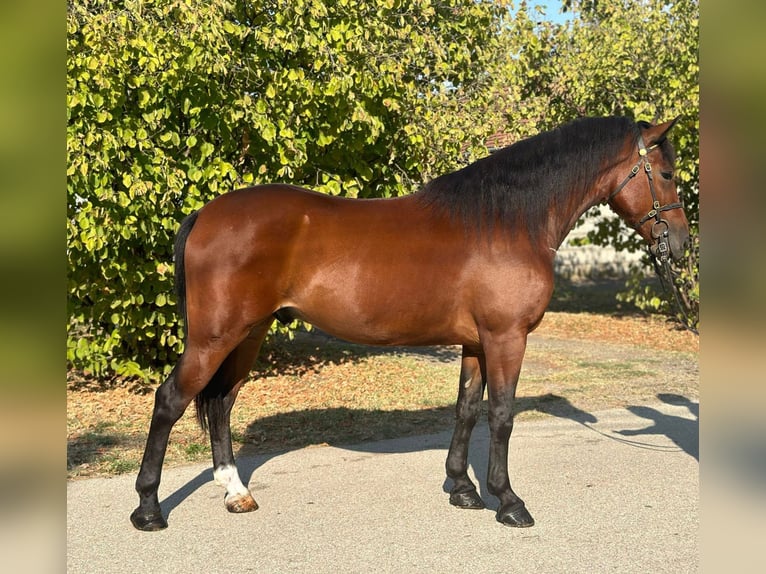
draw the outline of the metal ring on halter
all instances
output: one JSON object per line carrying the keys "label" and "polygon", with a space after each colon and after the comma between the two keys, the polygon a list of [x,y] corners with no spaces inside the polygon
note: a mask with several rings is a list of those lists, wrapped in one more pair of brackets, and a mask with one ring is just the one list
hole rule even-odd
{"label": "metal ring on halter", "polygon": [[[667,221],[663,219],[658,219],[657,221],[653,222],[651,232],[652,237],[656,239],[662,236],[669,236],[669,225]],[[666,228],[660,233],[655,233],[655,229],[659,224],[663,224]]]}

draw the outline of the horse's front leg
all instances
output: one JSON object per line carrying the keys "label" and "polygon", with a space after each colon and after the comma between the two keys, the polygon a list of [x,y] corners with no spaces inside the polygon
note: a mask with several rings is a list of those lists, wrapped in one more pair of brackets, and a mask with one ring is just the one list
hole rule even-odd
{"label": "horse's front leg", "polygon": [[449,500],[452,505],[462,508],[473,509],[485,509],[485,504],[477,492],[476,487],[467,474],[468,462],[468,452],[470,437],[481,410],[481,402],[484,391],[484,380],[482,374],[483,357],[468,353],[464,347],[461,366],[458,397],[456,408],[456,424],[446,462],[446,471],[448,476],[453,482]]}
{"label": "horse's front leg", "polygon": [[497,520],[505,525],[517,527],[528,527],[533,525],[534,521],[521,498],[512,490],[508,470],[508,452],[510,436],[513,428],[515,394],[519,375],[526,346],[526,331],[502,336],[488,335],[483,343],[486,359],[486,370],[489,406],[488,415],[490,430],[489,462],[487,484],[489,492],[498,498],[500,502],[496,515]]}

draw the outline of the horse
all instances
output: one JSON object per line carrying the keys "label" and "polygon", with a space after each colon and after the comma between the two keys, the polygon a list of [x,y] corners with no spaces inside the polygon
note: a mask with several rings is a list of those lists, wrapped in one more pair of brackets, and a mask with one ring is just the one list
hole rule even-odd
{"label": "horse", "polygon": [[486,508],[467,472],[468,444],[487,388],[490,437],[487,491],[499,500],[496,521],[511,527],[529,527],[535,523],[523,500],[510,487],[508,456],[516,390],[528,335],[539,325],[553,293],[555,252],[581,215],[590,207],[604,202],[645,240],[655,257],[681,259],[689,236],[688,222],[679,199],[674,178],[675,151],[666,136],[678,118],[658,125],[623,117],[589,118],[575,120],[502,149],[459,170],[437,177],[412,194],[386,199],[356,199],[330,196],[287,184],[266,184],[221,194],[182,221],[175,242],[176,292],[185,327],[185,349],[166,380],[157,389],[143,459],[135,484],[140,503],[129,517],[136,529],[150,531],[167,528],[157,495],[170,430],[194,399],[201,429],[209,431],[215,481],[225,488],[224,507],[235,514],[259,508],[248,488],[242,484],[235,463],[230,432],[230,412],[273,322],[305,321],[342,340],[371,345],[462,345],[454,434],[446,457],[446,473],[452,484],[448,502],[462,509]]}

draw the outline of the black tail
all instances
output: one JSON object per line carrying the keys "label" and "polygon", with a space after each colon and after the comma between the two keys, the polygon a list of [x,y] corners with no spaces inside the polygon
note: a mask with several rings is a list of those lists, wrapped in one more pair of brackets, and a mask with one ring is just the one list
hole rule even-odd
{"label": "black tail", "polygon": [[203,432],[208,432],[209,424],[213,424],[218,421],[223,421],[226,414],[226,409],[224,405],[224,398],[232,388],[227,386],[228,380],[222,376],[225,365],[225,361],[208,384],[195,398],[196,418],[200,427]]}
{"label": "black tail", "polygon": [[199,214],[196,210],[186,217],[182,222],[177,233],[174,246],[175,272],[175,288],[179,310],[184,326],[184,340],[186,341],[188,329],[186,302],[186,291],[185,268],[184,263],[186,242]]}

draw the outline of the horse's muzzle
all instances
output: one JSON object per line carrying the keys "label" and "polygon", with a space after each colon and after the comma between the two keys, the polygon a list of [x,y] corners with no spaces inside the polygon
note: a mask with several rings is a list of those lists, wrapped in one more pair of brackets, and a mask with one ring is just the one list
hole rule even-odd
{"label": "horse's muzzle", "polygon": [[650,251],[654,257],[659,259],[668,258],[678,261],[684,258],[689,241],[689,233],[686,228],[678,229],[671,229],[665,220],[655,223],[652,232],[652,236],[653,242],[650,247]]}

